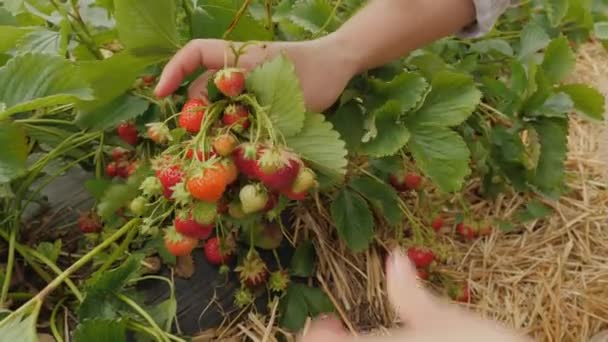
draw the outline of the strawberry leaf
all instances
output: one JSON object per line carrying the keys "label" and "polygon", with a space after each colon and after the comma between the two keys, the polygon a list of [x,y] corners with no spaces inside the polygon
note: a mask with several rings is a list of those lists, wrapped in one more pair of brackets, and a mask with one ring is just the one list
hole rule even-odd
{"label": "strawberry leaf", "polygon": [[0,53],[3,53],[15,47],[22,37],[35,30],[35,27],[28,27],[6,26],[0,26],[0,36],[3,38],[0,41]]}
{"label": "strawberry leaf", "polygon": [[397,121],[400,115],[400,104],[396,101],[390,101],[381,107],[372,114],[374,121],[374,129],[378,132],[371,135],[374,136],[372,140],[363,144],[361,148],[364,153],[373,157],[383,157],[391,155],[395,153],[405,146],[410,137],[410,133],[403,123]]}
{"label": "strawberry leaf", "polygon": [[79,323],[74,332],[74,342],[95,342],[110,341],[117,342],[126,341],[126,321],[122,320],[114,320],[93,318]]}
{"label": "strawberry leaf", "polygon": [[272,60],[263,64],[252,71],[247,80],[247,88],[254,92],[261,105],[265,107],[276,129],[285,137],[290,137],[296,135],[302,128],[304,123],[306,110],[302,91],[300,87],[299,79],[296,74],[294,66],[285,55],[280,55]]}
{"label": "strawberry leaf", "polygon": [[422,99],[426,93],[429,86],[424,77],[417,73],[409,72],[407,73],[400,73],[391,80],[387,82],[377,79],[371,79],[370,82],[372,99],[376,102],[382,104],[390,100],[396,100],[399,104],[399,112],[404,113],[415,107]]}
{"label": "strawberry leaf", "polygon": [[507,57],[512,57],[514,54],[513,50],[510,44],[506,41],[502,39],[489,39],[485,40],[482,40],[471,45],[470,51],[481,54],[488,54],[492,52],[496,52],[501,54]]}
{"label": "strawberry leaf", "polygon": [[397,194],[394,189],[387,184],[366,176],[362,176],[352,180],[349,185],[367,199],[386,219],[391,225],[396,226],[402,223],[403,215],[398,203],[399,199]]}
{"label": "strawberry leaf", "polygon": [[354,102],[349,102],[337,110],[334,114],[329,117],[329,119],[346,144],[347,150],[351,152],[358,150],[364,133],[364,115],[360,107]]}
{"label": "strawberry leaf", "polygon": [[424,103],[420,109],[406,118],[408,125],[412,125],[455,126],[460,124],[466,120],[472,113],[481,100],[481,93],[476,87],[471,77],[466,75],[447,71],[443,71],[436,74],[433,78],[431,86],[432,90],[427,96]]}
{"label": "strawberry leaf", "polygon": [[567,148],[568,125],[566,119],[548,118],[543,118],[533,124],[533,126],[539,137],[540,149],[540,154],[535,174],[533,178],[533,183],[542,193],[557,200],[562,189],[565,174],[564,169],[564,163],[566,158]]}
{"label": "strawberry leaf", "polygon": [[0,335],[4,341],[34,342],[39,342],[39,339],[37,335],[37,327],[36,325],[40,308],[42,304],[40,299],[28,302],[27,307],[21,307],[18,313],[8,317],[2,318],[0,321]]}
{"label": "strawberry leaf", "polygon": [[288,289],[285,295],[281,300],[279,305],[279,309],[281,313],[280,325],[292,331],[299,331],[304,327],[307,317],[315,317],[323,313],[333,312],[334,308],[332,303],[329,298],[321,289],[310,287],[304,284],[297,283],[293,283]]}
{"label": "strawberry leaf", "polygon": [[416,126],[412,131],[412,135],[408,147],[412,153],[416,162],[416,165],[438,185],[440,189],[447,192],[456,191],[462,188],[465,177],[470,174],[469,161],[470,152],[462,138],[455,132],[448,128],[444,127]]}
{"label": "strawberry leaf", "polygon": [[126,94],[119,97],[102,107],[89,111],[83,111],[79,113],[76,121],[79,126],[94,129],[98,129],[102,130],[112,128],[116,126],[121,122],[130,120],[142,114],[149,106],[149,102],[141,98]]}
{"label": "strawberry leaf", "polygon": [[552,83],[559,83],[571,73],[575,64],[575,56],[569,45],[567,37],[561,37],[554,40],[547,47],[542,65],[545,74]]}
{"label": "strawberry leaf", "polygon": [[562,20],[568,12],[569,4],[570,0],[543,0],[544,5],[543,7],[546,11],[550,22],[553,27],[556,27],[561,24]]}
{"label": "strawberry leaf", "polygon": [[316,256],[314,246],[311,241],[306,240],[300,243],[296,248],[293,256],[291,261],[291,265],[290,269],[293,276],[304,277],[309,277],[313,275],[315,259]]}
{"label": "strawberry leaf", "polygon": [[301,0],[296,3],[291,10],[291,14],[289,17],[292,22],[311,33],[324,33],[333,31],[338,27],[338,23],[333,12],[333,6],[328,0]]}
{"label": "strawberry leaf", "polygon": [[287,145],[301,156],[306,162],[310,164],[310,167],[323,174],[335,181],[342,180],[346,172],[347,159],[346,158],[347,152],[345,148],[345,144],[340,138],[339,133],[334,130],[332,124],[326,120],[322,114],[310,113],[306,117],[303,129],[295,136],[287,138]]}
{"label": "strawberry leaf", "polygon": [[28,153],[27,138],[23,129],[18,124],[2,121],[0,124],[0,146],[4,146],[0,150],[0,183],[5,183],[9,182],[22,174],[26,171],[26,164]]}
{"label": "strawberry leaf", "polygon": [[374,223],[372,214],[368,205],[360,195],[348,189],[343,189],[338,194],[336,198],[331,205],[331,214],[339,235],[346,243],[350,249],[356,252],[360,252],[367,249],[374,237]]}
{"label": "strawberry leaf", "polygon": [[61,32],[49,30],[37,30],[28,34],[20,40],[17,49],[19,52],[28,53],[45,54],[61,56],[61,52],[65,53],[62,40],[62,36]]}
{"label": "strawberry leaf", "polygon": [[533,21],[530,21],[523,29],[521,33],[519,57],[521,60],[526,59],[532,55],[540,50],[545,48],[549,44],[551,40],[543,28]]}
{"label": "strawberry leaf", "polygon": [[595,89],[587,85],[581,84],[568,84],[560,87],[559,90],[569,95],[570,99],[574,102],[574,106],[576,110],[592,119],[602,120],[605,108],[605,100],[603,95]]}
{"label": "strawberry leaf", "polygon": [[6,117],[12,114],[42,108],[71,103],[77,100],[89,100],[93,98],[92,91],[86,81],[79,77],[77,69],[72,63],[61,57],[36,54],[28,54],[15,57],[0,69],[0,110],[0,117]]}
{"label": "strawberry leaf", "polygon": [[247,12],[243,13],[236,25],[226,37],[223,36],[232,23],[241,5],[238,1],[226,0],[207,0],[205,1],[199,1],[199,6],[193,12],[191,23],[193,38],[223,38],[235,41],[264,40],[268,40],[272,39],[272,34],[264,25],[252,18]]}
{"label": "strawberry leaf", "polygon": [[608,21],[602,21],[594,24],[594,33],[597,38],[601,40],[608,40]]}
{"label": "strawberry leaf", "polygon": [[156,0],[152,2],[144,2],[137,0],[123,0],[114,2],[115,10],[116,26],[120,39],[127,49],[137,55],[141,55],[169,57],[180,47],[179,37],[175,20],[176,16],[176,2],[172,0]]}

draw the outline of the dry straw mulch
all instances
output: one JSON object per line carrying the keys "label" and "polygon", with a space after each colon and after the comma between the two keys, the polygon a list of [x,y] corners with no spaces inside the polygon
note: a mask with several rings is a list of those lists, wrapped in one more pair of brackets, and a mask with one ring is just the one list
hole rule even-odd
{"label": "dry straw mulch", "polygon": [[[441,267],[440,272],[456,280],[469,280],[476,301],[468,306],[486,317],[502,321],[509,326],[523,331],[541,341],[587,341],[600,330],[608,327],[608,126],[573,117],[570,127],[567,167],[568,184],[571,191],[558,202],[544,202],[556,210],[552,216],[543,220],[529,223],[514,234],[495,233],[490,237],[471,244],[463,244],[444,237],[439,243],[441,252],[448,256],[446,265]],[[383,260],[391,238],[378,237],[378,246],[361,255],[350,254],[345,246],[334,238],[325,209],[321,205],[316,212],[301,211],[296,222],[296,239],[305,233],[314,239],[320,262],[317,278],[319,284],[329,293],[346,328],[352,331],[384,330],[396,323],[394,315],[386,300],[384,289]],[[571,82],[583,82],[597,87],[608,97],[608,55],[599,44],[589,44],[581,49]],[[224,331],[222,336],[232,336],[230,340],[275,341],[279,335],[294,338],[273,326],[277,306],[273,306],[272,315],[264,317],[250,313],[242,323],[231,325],[230,332]],[[494,204],[478,200],[472,208],[478,218],[508,220],[527,200],[517,195],[503,195]],[[470,183],[472,200],[476,183]]]}

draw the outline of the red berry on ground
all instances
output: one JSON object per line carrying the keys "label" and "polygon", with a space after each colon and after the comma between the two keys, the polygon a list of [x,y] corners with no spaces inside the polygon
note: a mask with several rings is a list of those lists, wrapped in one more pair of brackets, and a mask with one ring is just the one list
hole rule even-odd
{"label": "red berry on ground", "polygon": [[393,173],[389,176],[389,182],[397,191],[404,192],[410,190],[416,190],[420,189],[421,181],[422,183],[422,178],[417,174],[412,172],[408,173],[404,173],[406,172],[402,170],[397,172]]}
{"label": "red berry on ground", "polygon": [[245,77],[244,73],[241,69],[231,68],[226,68],[218,71],[214,77],[214,82],[219,91],[223,94],[228,97],[234,97],[239,95],[243,92],[245,85]]}
{"label": "red berry on ground", "polygon": [[443,226],[444,224],[444,220],[442,216],[438,216],[432,221],[431,226],[436,232],[439,232]]}
{"label": "red berry on ground", "polygon": [[133,123],[127,122],[123,122],[118,125],[117,130],[119,136],[122,140],[128,144],[133,145],[137,145],[139,140],[138,133],[137,129]]}
{"label": "red berry on ground", "polygon": [[467,303],[470,302],[471,298],[471,294],[470,289],[467,283],[462,284],[457,287],[453,288],[449,291],[450,296],[455,300],[459,302]]}
{"label": "red berry on ground", "polygon": [[103,226],[100,217],[96,213],[91,211],[91,212],[84,213],[80,214],[78,221],[78,225],[80,230],[84,233],[96,233],[102,230]]}
{"label": "red berry on ground", "polygon": [[413,190],[419,190],[422,183],[422,177],[416,173],[407,173],[405,177],[404,181],[407,188]]}
{"label": "red berry on ground", "polygon": [[463,239],[467,241],[471,241],[475,239],[477,237],[477,233],[470,225],[463,223],[459,223],[457,226],[457,232]]}
{"label": "red berry on ground", "polygon": [[434,253],[430,250],[424,248],[416,247],[410,247],[407,252],[409,259],[414,263],[417,268],[425,268],[429,266],[435,259]]}

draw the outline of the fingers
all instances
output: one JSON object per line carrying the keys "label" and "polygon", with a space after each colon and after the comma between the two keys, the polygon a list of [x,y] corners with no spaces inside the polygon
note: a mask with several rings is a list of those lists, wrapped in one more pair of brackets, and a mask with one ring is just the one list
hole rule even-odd
{"label": "fingers", "polygon": [[195,80],[191,83],[188,89],[188,98],[199,98],[208,97],[208,90],[207,86],[210,78],[212,77],[214,70],[208,70],[202,74]]}
{"label": "fingers", "polygon": [[177,89],[183,80],[200,66],[204,66],[208,69],[219,69],[225,64],[225,55],[228,64],[232,63],[233,57],[229,47],[228,42],[222,40],[208,39],[200,39],[191,41],[179,51],[176,54],[167,64],[162,73],[158,84],[155,90],[155,95],[159,97],[164,97],[170,94]]}
{"label": "fingers", "polygon": [[407,257],[399,250],[395,250],[387,261],[387,286],[389,298],[400,318],[411,327],[416,328],[427,326],[441,320],[443,307],[419,282],[416,275],[416,270]]}

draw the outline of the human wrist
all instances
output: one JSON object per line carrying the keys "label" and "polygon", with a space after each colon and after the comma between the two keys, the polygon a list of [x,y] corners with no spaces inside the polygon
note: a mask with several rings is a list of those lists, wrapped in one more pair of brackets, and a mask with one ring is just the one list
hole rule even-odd
{"label": "human wrist", "polygon": [[339,29],[321,38],[317,39],[317,43],[320,49],[319,53],[324,53],[332,59],[332,63],[342,69],[352,77],[359,73],[365,71],[364,64],[364,56],[362,52],[352,40],[347,33]]}

